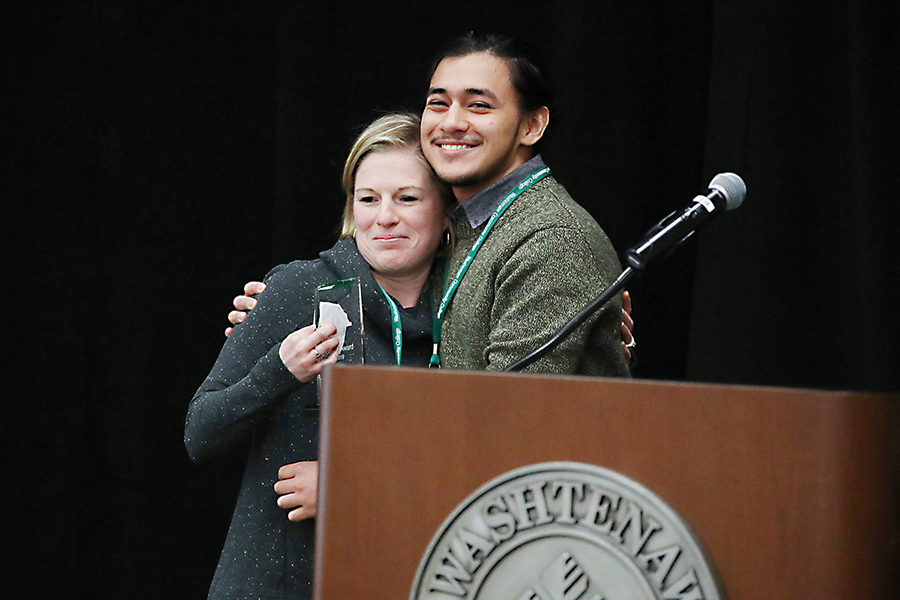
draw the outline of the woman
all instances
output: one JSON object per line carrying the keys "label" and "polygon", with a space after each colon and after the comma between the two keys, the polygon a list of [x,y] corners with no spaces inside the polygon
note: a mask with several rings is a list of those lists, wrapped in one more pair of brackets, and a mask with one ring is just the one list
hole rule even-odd
{"label": "woman", "polygon": [[[314,538],[315,482],[318,434],[317,400],[315,378],[326,365],[336,361],[334,325],[312,326],[316,286],[351,277],[360,278],[364,309],[365,361],[378,364],[397,364],[392,337],[391,301],[397,305],[402,323],[402,364],[425,366],[431,352],[431,299],[434,257],[450,250],[450,225],[444,209],[455,202],[450,191],[437,178],[420,151],[418,116],[398,113],[377,119],[357,139],[345,164],[343,183],[347,196],[341,241],[314,261],[296,261],[270,271],[258,305],[242,327],[229,337],[213,368],[191,402],[186,420],[185,443],[192,459],[198,462],[212,458],[249,439],[250,447],[243,482],[224,549],[210,591],[209,598],[310,597]],[[305,495],[294,480],[306,478]],[[294,508],[286,520],[284,508]]]}

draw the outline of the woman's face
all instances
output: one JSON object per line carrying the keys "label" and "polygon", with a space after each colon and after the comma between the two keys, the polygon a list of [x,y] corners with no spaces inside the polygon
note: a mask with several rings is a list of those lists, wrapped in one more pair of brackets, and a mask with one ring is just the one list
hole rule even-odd
{"label": "woman's face", "polygon": [[356,226],[356,238],[358,249],[375,273],[394,278],[407,278],[421,275],[429,270],[445,229],[448,225],[440,195],[430,173],[411,150],[375,151],[364,158],[357,169],[354,190],[353,214]]}

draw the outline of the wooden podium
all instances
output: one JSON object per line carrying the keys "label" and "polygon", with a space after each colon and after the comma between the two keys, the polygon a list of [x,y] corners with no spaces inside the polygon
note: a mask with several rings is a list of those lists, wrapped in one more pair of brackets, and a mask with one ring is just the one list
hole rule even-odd
{"label": "wooden podium", "polygon": [[900,396],[801,390],[428,370],[384,367],[336,366],[326,372],[322,419],[315,595],[316,599],[407,599],[419,562],[440,525],[467,496],[493,478],[524,465],[553,461],[572,461],[602,466],[639,482],[660,496],[695,530],[716,570],[724,596],[730,600],[883,599],[899,597],[898,443]]}

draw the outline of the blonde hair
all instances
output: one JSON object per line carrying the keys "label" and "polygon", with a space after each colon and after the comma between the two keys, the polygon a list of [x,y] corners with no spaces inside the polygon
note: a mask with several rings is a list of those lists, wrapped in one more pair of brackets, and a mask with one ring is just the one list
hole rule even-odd
{"label": "blonde hair", "polygon": [[[439,179],[425,158],[421,148],[420,135],[420,120],[417,115],[407,112],[386,114],[372,122],[356,139],[345,162],[342,178],[342,187],[346,195],[346,200],[343,215],[340,239],[355,236],[356,226],[353,214],[355,179],[359,166],[364,158],[373,152],[409,150],[420,162],[425,167],[438,189],[445,208],[453,207],[456,203],[451,187]],[[439,254],[447,254],[452,248],[454,234],[452,226],[450,230],[451,240],[448,248],[442,243]]]}

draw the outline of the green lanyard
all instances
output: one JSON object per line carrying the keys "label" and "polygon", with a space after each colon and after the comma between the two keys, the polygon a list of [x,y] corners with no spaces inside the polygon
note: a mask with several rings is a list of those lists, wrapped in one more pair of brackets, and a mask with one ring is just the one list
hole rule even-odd
{"label": "green lanyard", "polygon": [[[542,167],[520,182],[504,199],[491,215],[484,229],[471,248],[445,291],[434,318],[433,325],[433,354],[429,362],[429,367],[440,367],[439,349],[442,335],[442,326],[447,308],[466,272],[494,226],[514,200],[536,183],[550,174],[550,167]],[[449,268],[449,259],[446,266]]]}
{"label": "green lanyard", "polygon": [[[400,312],[395,302],[380,284],[376,283],[384,296],[390,308],[392,323],[392,337],[397,365],[401,365],[403,341],[402,337],[402,322]],[[433,300],[429,297],[433,312]]]}
{"label": "green lanyard", "polygon": [[393,333],[392,337],[397,365],[401,365],[402,349],[403,344],[402,335],[402,324],[399,310],[393,300],[382,287],[378,284],[379,288],[386,299],[390,308],[392,321],[392,329]]}

